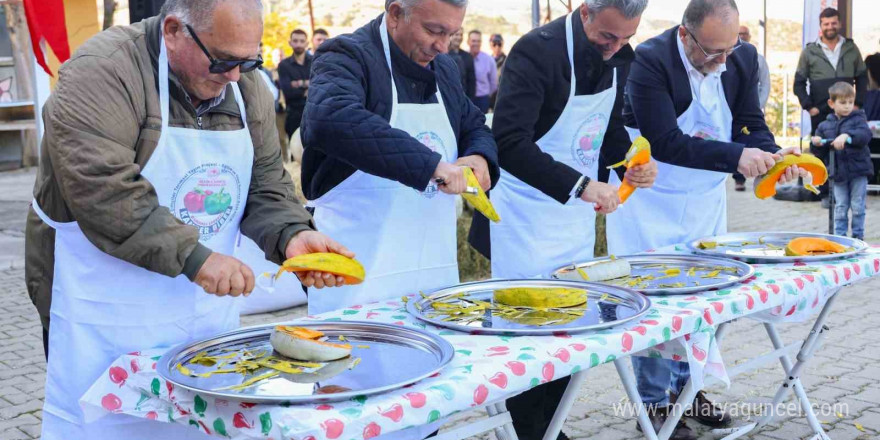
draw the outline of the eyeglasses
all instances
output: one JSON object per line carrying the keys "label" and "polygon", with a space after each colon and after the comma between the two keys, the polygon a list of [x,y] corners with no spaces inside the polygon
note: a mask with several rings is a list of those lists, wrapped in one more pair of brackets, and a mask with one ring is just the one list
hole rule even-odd
{"label": "eyeglasses", "polygon": [[737,42],[732,48],[719,52],[709,54],[700,43],[695,36],[688,28],[683,26],[688,35],[691,37],[698,47],[703,53],[707,61],[710,61],[722,56],[722,55],[729,56],[743,45],[743,40],[739,37]]}
{"label": "eyeglasses", "polygon": [[194,30],[189,24],[184,24],[193,39],[210,61],[209,72],[216,74],[220,74],[228,72],[239,66],[240,72],[244,73],[252,71],[258,68],[262,65],[263,61],[262,57],[258,55],[257,59],[231,60],[220,60],[213,57],[197,36]]}

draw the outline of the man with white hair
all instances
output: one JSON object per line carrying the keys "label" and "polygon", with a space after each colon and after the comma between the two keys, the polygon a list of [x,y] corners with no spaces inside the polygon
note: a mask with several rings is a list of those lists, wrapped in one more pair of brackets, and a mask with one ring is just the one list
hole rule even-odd
{"label": "man with white hair", "polygon": [[[617,188],[600,181],[600,163],[611,164],[623,159],[631,143],[625,130],[622,116],[623,92],[633,54],[629,40],[636,32],[648,0],[587,0],[572,13],[527,34],[514,45],[506,61],[503,81],[499,90],[493,124],[503,177],[490,196],[503,222],[489,226],[485,217],[476,215],[471,232],[471,243],[491,260],[493,278],[525,278],[548,275],[553,269],[573,262],[592,259],[595,240],[595,211],[606,213],[614,211],[619,203]],[[540,386],[507,401],[518,436],[522,439],[541,439],[568,383],[568,378]],[[639,187],[650,186],[656,174],[655,163],[627,170],[626,178]]]}
{"label": "man with white hair", "polygon": [[313,294],[309,296],[309,311],[313,314],[357,304],[385,300],[458,283],[455,197],[466,189],[462,167],[471,167],[484,190],[498,178],[496,146],[483,115],[464,94],[455,61],[447,54],[451,36],[461,28],[468,0],[388,0],[384,14],[354,32],[325,41],[315,56],[310,92],[301,128],[304,146],[302,184],[320,230],[345,242],[358,256],[370,277],[358,286],[345,286],[331,295]]}
{"label": "man with white hair", "polygon": [[[628,128],[648,139],[659,168],[657,181],[652,188],[636,191],[622,209],[609,216],[607,226],[609,252],[618,255],[630,254],[727,232],[726,179],[737,170],[749,179],[764,174],[787,154],[800,154],[798,149],[780,150],[766,124],[758,100],[758,61],[756,48],[739,40],[739,13],[734,0],[691,0],[684,13],[682,23],[639,45],[629,77],[624,114]],[[668,404],[676,398],[689,378],[688,364],[658,358],[634,357],[633,364],[642,401],[652,409],[649,414],[657,428],[664,421]],[[694,410],[685,415],[703,424],[717,427],[729,423],[731,418],[700,391],[693,402]],[[779,181],[785,183],[800,176],[809,177],[807,172],[792,165]],[[682,422],[672,438],[693,439],[697,435]]]}
{"label": "man with white hair", "polygon": [[[249,293],[254,287],[254,272],[231,254],[240,231],[258,243],[268,259],[278,263],[296,255],[315,252],[353,253],[314,230],[311,217],[294,197],[294,187],[282,164],[272,97],[256,70],[261,64],[262,6],[259,0],[168,0],[159,16],[128,26],[111,28],[88,40],[60,70],[59,81],[43,113],[46,128],[39,171],[27,227],[26,272],[28,289],[48,330],[48,366],[42,422],[42,439],[54,440],[207,438],[188,425],[157,422],[114,413],[87,424],[78,400],[119,355],[138,350],[170,346],[232,330],[240,324],[235,296]],[[321,287],[343,282],[329,273],[303,276],[303,284]]]}

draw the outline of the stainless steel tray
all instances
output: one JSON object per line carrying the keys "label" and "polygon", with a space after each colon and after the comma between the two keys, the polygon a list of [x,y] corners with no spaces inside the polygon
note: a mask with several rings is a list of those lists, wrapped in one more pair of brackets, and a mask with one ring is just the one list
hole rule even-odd
{"label": "stainless steel tray", "polygon": [[[688,243],[689,249],[696,254],[711,256],[731,258],[749,263],[784,263],[821,261],[848,258],[864,251],[869,247],[867,243],[861,240],[846,237],[823,234],[795,232],[753,232],[749,233],[734,233],[713,237],[705,237]],[[822,238],[833,241],[853,249],[852,251],[837,254],[806,256],[785,256],[783,247],[791,240],[798,237],[809,237]],[[700,249],[699,244],[704,241],[715,242],[717,246],[713,249]]]}
{"label": "stainless steel tray", "polygon": [[[565,333],[572,334],[600,330],[628,322],[639,318],[649,310],[651,303],[647,297],[633,290],[601,284],[560,280],[533,280],[493,280],[463,284],[434,291],[417,300],[412,300],[407,303],[407,311],[418,319],[440,327],[475,334],[510,335],[547,335]],[[583,315],[572,322],[540,326],[517,323],[495,316],[489,310],[480,321],[465,323],[445,321],[438,317],[432,317],[433,303],[455,301],[456,295],[463,295],[468,298],[492,302],[494,289],[517,288],[573,288],[588,291],[588,300],[586,304],[565,309],[583,311]]]}
{"label": "stainless steel tray", "polygon": [[[741,282],[753,276],[755,270],[748,264],[726,258],[672,254],[643,254],[615,257],[627,260],[632,267],[631,276],[602,282],[601,283],[630,288],[647,295],[674,295],[691,294],[712,289],[721,289]],[[587,267],[608,261],[609,257],[563,267],[552,272],[550,276],[556,279],[582,280],[576,269]],[[681,273],[671,277],[663,271],[677,268]],[[638,279],[652,275],[655,279],[643,280]],[[671,286],[678,283],[684,283],[681,287]],[[733,271],[720,270],[721,267],[729,268]]]}
{"label": "stainless steel tray", "polygon": [[[253,403],[292,404],[340,401],[360,396],[382,393],[409,385],[437,373],[451,361],[455,352],[450,343],[438,336],[416,329],[394,325],[360,322],[335,321],[331,322],[301,322],[284,324],[319,330],[332,340],[344,335],[346,343],[353,345],[351,358],[360,358],[359,364],[350,370],[347,361],[328,364],[322,372],[334,370],[317,382],[311,381],[301,375],[284,374],[260,381],[257,385],[238,391],[218,389],[240,384],[250,378],[272,370],[267,369],[246,377],[239,374],[218,374],[205,379],[183,375],[176,367],[180,361],[195,373],[210,371],[213,367],[187,364],[197,353],[222,354],[243,350],[272,352],[269,336],[275,324],[240,329],[202,341],[184,344],[171,349],[158,361],[157,370],[161,377],[175,385],[208,396]],[[313,394],[317,388],[331,385],[346,388],[351,390],[332,394]]]}

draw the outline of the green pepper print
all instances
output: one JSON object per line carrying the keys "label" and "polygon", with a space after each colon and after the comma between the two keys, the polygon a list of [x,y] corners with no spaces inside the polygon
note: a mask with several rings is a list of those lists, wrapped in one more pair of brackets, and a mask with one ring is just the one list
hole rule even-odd
{"label": "green pepper print", "polygon": [[261,431],[263,435],[268,435],[271,430],[273,425],[270,413],[266,412],[259,415],[261,426]]}
{"label": "green pepper print", "polygon": [[212,194],[206,197],[204,201],[205,212],[210,215],[214,215],[222,213],[227,208],[231,205],[232,200],[231,195],[225,192],[225,187],[218,193]]}
{"label": "green pepper print", "polygon": [[218,417],[213,423],[213,427],[215,432],[223,436],[228,437],[230,436],[227,434],[224,421],[220,418]]}
{"label": "green pepper print", "polygon": [[154,378],[151,383],[151,391],[155,396],[159,396],[160,394],[160,382],[158,378]]}
{"label": "green pepper print", "polygon": [[198,395],[196,395],[194,401],[194,409],[195,413],[199,415],[200,417],[204,417],[204,414],[207,407],[207,402],[202,398]]}

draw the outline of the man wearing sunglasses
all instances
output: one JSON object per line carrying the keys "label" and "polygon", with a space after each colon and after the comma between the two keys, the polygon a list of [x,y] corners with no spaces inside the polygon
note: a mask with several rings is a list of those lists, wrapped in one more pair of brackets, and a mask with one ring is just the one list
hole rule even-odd
{"label": "man wearing sunglasses", "polygon": [[[607,223],[609,253],[618,255],[635,253],[722,233],[727,231],[726,180],[737,170],[749,179],[764,174],[786,154],[800,154],[796,149],[780,150],[766,124],[758,100],[758,62],[756,48],[738,39],[739,17],[737,5],[733,0],[690,0],[681,24],[638,46],[627,84],[624,117],[632,136],[639,132],[651,142],[653,157],[658,161],[658,176],[652,188],[640,189],[617,211],[609,216]],[[639,391],[645,404],[664,408],[678,395],[689,378],[688,364],[653,358],[633,357]],[[729,423],[730,417],[700,393],[689,416],[702,424],[720,426]],[[809,177],[808,173],[793,166],[786,170],[780,182],[787,182],[800,176]],[[673,438],[695,438],[695,433],[682,423]],[[663,418],[655,414],[654,421],[659,424]]]}
{"label": "man wearing sunglasses", "polygon": [[[258,0],[168,0],[159,15],[130,26],[110,28],[87,41],[60,70],[59,81],[43,112],[45,127],[39,173],[27,225],[26,274],[28,289],[48,332],[48,367],[42,425],[42,439],[180,439],[205,437],[190,427],[113,414],[87,424],[77,400],[119,355],[153,347],[166,347],[235,329],[240,324],[237,297],[254,289],[254,272],[231,255],[240,232],[257,242],[270,260],[279,263],[292,256],[313,252],[335,252],[352,256],[344,247],[315,231],[311,217],[294,196],[294,186],[282,165],[272,97],[258,73],[262,6]],[[343,282],[327,273],[304,275],[302,283],[321,288]]]}

